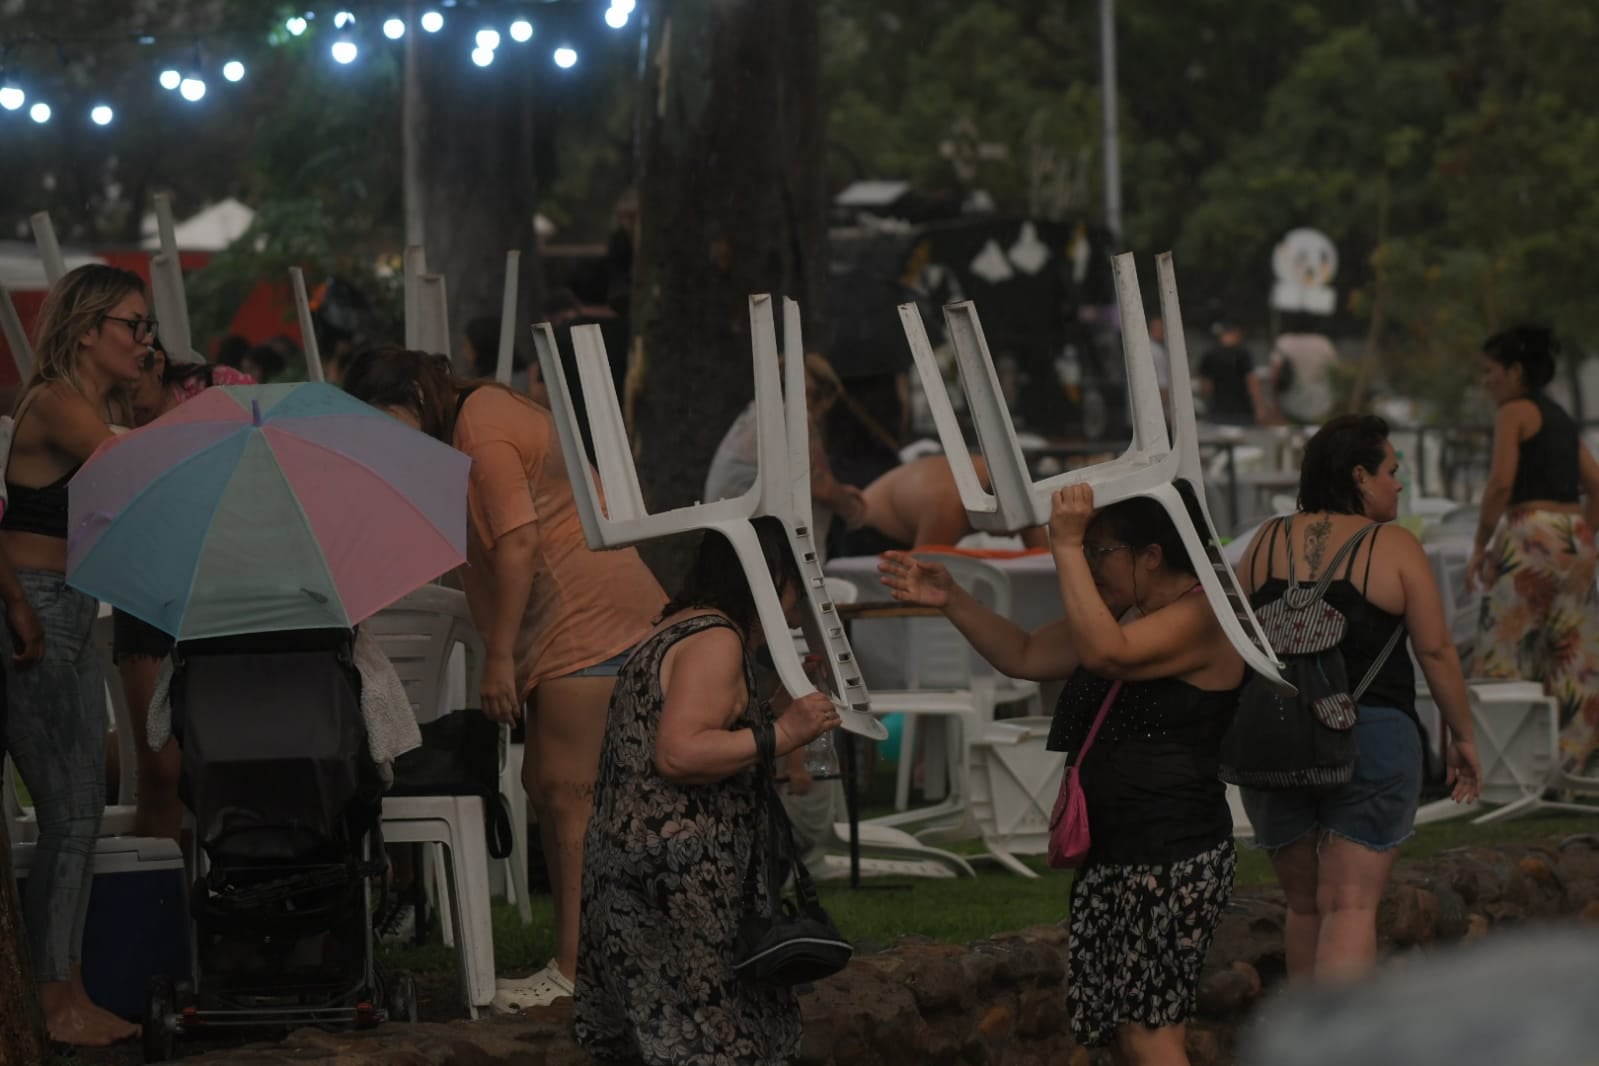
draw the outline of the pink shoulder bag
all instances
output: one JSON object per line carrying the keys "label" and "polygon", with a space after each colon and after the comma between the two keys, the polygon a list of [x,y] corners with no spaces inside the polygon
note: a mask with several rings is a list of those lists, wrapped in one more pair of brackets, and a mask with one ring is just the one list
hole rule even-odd
{"label": "pink shoulder bag", "polygon": [[1116,680],[1109,690],[1082,745],[1064,772],[1059,794],[1051,816],[1048,855],[1049,865],[1056,868],[1072,869],[1080,865],[1088,853],[1091,842],[1090,826],[1086,800],[1078,779],[1078,770],[1082,765],[1107,714],[1119,694],[1123,683]]}

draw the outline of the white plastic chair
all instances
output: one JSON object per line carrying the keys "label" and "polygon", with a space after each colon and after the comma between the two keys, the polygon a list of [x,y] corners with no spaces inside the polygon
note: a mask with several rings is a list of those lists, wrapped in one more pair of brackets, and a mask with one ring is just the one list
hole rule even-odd
{"label": "white plastic chair", "polygon": [[[989,806],[980,820],[969,807],[971,766],[976,745],[1015,745],[1022,737],[1013,730],[993,729],[995,708],[1003,703],[1028,702],[1036,715],[1040,710],[1038,684],[1005,677],[983,660],[953,625],[944,618],[912,618],[906,620],[906,689],[872,692],[874,712],[904,714],[896,777],[895,814],[868,821],[871,826],[892,827],[935,824],[917,834],[923,839],[981,836],[1002,862],[1007,849],[1001,824],[1011,820],[1011,810]],[[1009,615],[1011,590],[1007,575],[986,561],[948,554],[918,555],[946,566],[957,583],[1001,617]],[[924,808],[907,809],[920,717],[936,717],[940,728],[927,734],[923,744],[924,792],[930,797],[942,797],[942,801]],[[1002,805],[1010,798],[1008,792],[997,799]]]}
{"label": "white plastic chair", "polygon": [[1599,779],[1568,774],[1562,768],[1559,740],[1560,727],[1558,703],[1544,694],[1541,684],[1525,681],[1473,681],[1468,687],[1474,720],[1476,744],[1483,767],[1482,801],[1506,804],[1475,819],[1476,825],[1498,821],[1539,810],[1556,810],[1593,815],[1599,813],[1599,803],[1571,802],[1558,798],[1563,792],[1599,801]]}
{"label": "white plastic chair", "polygon": [[[1068,484],[1091,484],[1097,507],[1142,494],[1164,505],[1197,567],[1201,584],[1229,640],[1252,669],[1285,688],[1276,658],[1223,555],[1205,503],[1187,354],[1182,330],[1174,330],[1168,338],[1175,447],[1168,436],[1133,256],[1123,253],[1112,262],[1121,321],[1133,431],[1129,448],[1117,459],[1035,481],[1028,470],[975,309],[969,301],[946,306],[945,315],[977,437],[990,474],[992,493],[982,489],[916,306],[900,306],[902,325],[969,520],[979,530],[1011,530],[1047,523],[1054,491]],[[1171,255],[1157,257],[1163,318],[1168,322],[1182,322]]]}
{"label": "white plastic chair", "polygon": [[[446,850],[445,879],[449,905],[447,918],[457,950],[464,998],[471,1016],[491,1004],[496,991],[494,951],[489,888],[489,859],[485,835],[483,799],[475,795],[449,796],[386,796],[383,801],[382,832],[386,844],[421,843]],[[363,631],[374,637],[395,668],[420,723],[436,719],[446,687],[452,648],[465,645],[475,674],[481,671],[485,651],[469,615],[463,592],[429,585],[419,589],[363,623]],[[475,692],[479,678],[468,679]]]}
{"label": "white plastic chair", "polygon": [[[586,463],[573,402],[552,329],[545,323],[534,327],[535,345],[587,543],[593,551],[630,545],[691,531],[712,530],[726,536],[738,555],[765,632],[778,633],[788,628],[751,519],[771,515],[782,522],[804,583],[806,644],[824,656],[843,728],[879,740],[887,731],[870,712],[869,698],[844,627],[827,592],[811,520],[808,417],[806,411],[799,307],[793,300],[784,300],[784,353],[781,384],[772,298],[755,294],[749,302],[755,385],[757,473],[753,486],[741,496],[651,514],[646,510],[599,327],[579,325],[571,331],[573,351],[592,432],[597,472]],[[770,646],[773,663],[786,691],[797,697],[816,691],[792,642],[778,641]]]}

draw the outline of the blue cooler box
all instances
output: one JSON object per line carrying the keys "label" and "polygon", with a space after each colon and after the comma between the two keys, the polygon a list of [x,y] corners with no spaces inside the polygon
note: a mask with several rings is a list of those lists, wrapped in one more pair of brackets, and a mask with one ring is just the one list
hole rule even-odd
{"label": "blue cooler box", "polygon": [[[187,916],[186,875],[180,850],[175,842],[164,838],[106,837],[98,839],[93,864],[94,876],[82,948],[84,984],[93,1002],[129,1020],[143,1020],[151,977],[166,976],[179,981],[190,977],[189,926]],[[26,881],[35,854],[34,844],[17,844],[12,851],[20,888]]]}

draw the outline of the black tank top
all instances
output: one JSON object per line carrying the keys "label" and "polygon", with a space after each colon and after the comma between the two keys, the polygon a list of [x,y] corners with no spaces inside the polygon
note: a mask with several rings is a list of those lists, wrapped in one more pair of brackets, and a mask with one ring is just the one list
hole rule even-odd
{"label": "black tank top", "polygon": [[1540,429],[1518,446],[1518,462],[1510,500],[1512,505],[1535,500],[1575,504],[1579,497],[1579,440],[1577,426],[1562,407],[1540,393],[1527,397],[1538,407],[1541,417]]}
{"label": "black tank top", "polygon": [[69,530],[68,483],[82,465],[79,464],[51,484],[40,487],[30,487],[6,480],[8,502],[0,522],[0,529],[16,532],[24,532],[65,539]]}
{"label": "black tank top", "polygon": [[[1231,837],[1232,820],[1219,774],[1218,748],[1236,709],[1239,690],[1205,691],[1174,678],[1125,683],[1078,772],[1089,810],[1093,862],[1162,865],[1188,858],[1214,847]],[[1080,668],[1068,679],[1057,704],[1047,746],[1051,750],[1076,753],[1113,682]]]}
{"label": "black tank top", "polygon": [[[1403,619],[1374,605],[1366,597],[1375,543],[1382,527],[1374,530],[1362,547],[1367,556],[1361,585],[1357,588],[1351,577],[1359,550],[1350,554],[1343,577],[1328,584],[1324,601],[1344,614],[1347,624],[1345,639],[1339,646],[1351,686],[1358,684],[1381,654],[1396,627],[1403,627]],[[1414,664],[1407,651],[1408,634],[1388,657],[1361,698],[1363,704],[1397,708],[1416,720]],[[1250,597],[1251,607],[1258,610],[1282,597],[1289,585],[1285,578],[1273,576],[1269,574]],[[1272,562],[1281,519],[1274,521],[1265,547],[1268,569]],[[1260,548],[1250,558],[1251,577]],[[1314,586],[1315,581],[1300,581],[1302,587]]]}

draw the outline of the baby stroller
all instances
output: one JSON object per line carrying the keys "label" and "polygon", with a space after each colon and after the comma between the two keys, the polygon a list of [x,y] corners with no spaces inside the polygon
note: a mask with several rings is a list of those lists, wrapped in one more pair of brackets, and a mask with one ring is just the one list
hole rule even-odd
{"label": "baby stroller", "polygon": [[194,844],[189,866],[192,981],[178,984],[161,977],[152,982],[144,1028],[146,1061],[170,1059],[180,1038],[231,1027],[372,1026],[390,1018],[415,1021],[415,989],[408,974],[381,978],[375,966],[372,930],[372,880],[384,871],[380,826],[382,781],[369,753],[360,706],[361,681],[352,659],[353,633],[346,629],[280,632],[179,643],[173,654],[172,732],[182,749],[180,797],[194,817]]}

